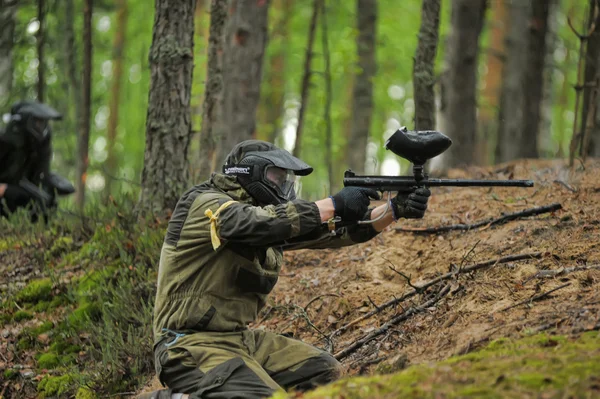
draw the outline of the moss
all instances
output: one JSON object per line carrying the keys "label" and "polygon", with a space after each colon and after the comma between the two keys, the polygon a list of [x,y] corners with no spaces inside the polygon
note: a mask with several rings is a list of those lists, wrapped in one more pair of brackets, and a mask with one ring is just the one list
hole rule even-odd
{"label": "moss", "polygon": [[79,388],[76,394],[75,399],[97,399],[98,397],[95,393],[88,388],[84,387],[80,387],[82,388]]}
{"label": "moss", "polygon": [[[596,385],[595,379],[600,373],[600,333],[594,332],[585,334],[576,339],[560,336],[551,336],[544,334],[538,334],[516,340],[502,339],[491,342],[488,346],[477,352],[451,358],[434,364],[412,366],[398,373],[384,376],[358,377],[345,379],[306,394],[303,398],[390,398],[394,397],[411,398],[434,397],[455,398],[474,397],[497,398],[548,397],[588,397]],[[287,398],[286,394],[278,393],[275,398]]]}
{"label": "moss", "polygon": [[61,376],[46,376],[38,383],[37,389],[43,399],[44,398],[54,396],[61,397],[65,394],[69,392],[72,387],[74,380],[70,374],[66,374]]}
{"label": "moss", "polygon": [[44,353],[39,357],[38,362],[38,367],[42,369],[53,369],[59,366],[60,365],[60,361],[58,355],[54,353]]}
{"label": "moss", "polygon": [[70,250],[73,244],[73,238],[69,236],[60,236],[54,240],[52,245],[47,254],[48,257],[51,258],[57,257],[66,252]]}
{"label": "moss", "polygon": [[82,326],[88,319],[94,320],[98,320],[101,315],[101,311],[100,306],[96,303],[83,303],[68,316],[68,321],[71,326],[78,327]]}
{"label": "moss", "polygon": [[30,349],[34,346],[34,342],[31,337],[27,336],[22,338],[17,342],[17,349],[22,350],[26,350]]}
{"label": "moss", "polygon": [[17,370],[10,369],[6,369],[3,374],[5,380],[9,380],[14,379],[18,377],[19,373]]}
{"label": "moss", "polygon": [[33,318],[33,316],[32,314],[28,312],[23,310],[18,310],[13,316],[13,320],[16,322],[24,321],[25,320],[29,320]]}
{"label": "moss", "polygon": [[39,326],[31,330],[31,332],[34,336],[38,336],[39,335],[49,331],[54,327],[54,324],[50,321],[45,321]]}
{"label": "moss", "polygon": [[35,280],[31,282],[22,290],[15,295],[15,300],[20,303],[37,303],[37,302],[50,300],[52,296],[52,281],[48,278],[45,279]]}

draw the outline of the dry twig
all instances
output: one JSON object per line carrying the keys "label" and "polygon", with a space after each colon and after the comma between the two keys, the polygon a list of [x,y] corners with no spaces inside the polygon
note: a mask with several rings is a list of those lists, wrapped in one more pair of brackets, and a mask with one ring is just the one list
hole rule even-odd
{"label": "dry twig", "polygon": [[423,311],[436,303],[450,291],[450,285],[448,284],[442,288],[435,296],[419,306],[407,309],[406,311],[396,316],[377,329],[369,333],[363,337],[357,340],[347,347],[333,356],[338,360],[338,361],[344,359],[366,343],[387,332],[390,327],[408,319],[410,317]]}
{"label": "dry twig", "polygon": [[519,306],[525,304],[544,299],[550,294],[556,291],[571,285],[571,283],[569,282],[557,287],[553,289],[525,300],[513,305],[503,308],[498,312],[502,312]]}
{"label": "dry twig", "polygon": [[418,290],[415,289],[400,297],[391,300],[382,304],[376,309],[361,316],[334,331],[330,334],[330,338],[341,333],[360,322],[369,318],[385,309],[398,304],[412,297],[426,289],[442,281],[447,280],[460,273],[467,273],[489,267],[492,267],[498,264],[529,259],[537,259],[543,255],[539,252],[524,254],[512,255],[479,263],[441,275],[423,284],[418,286]]}
{"label": "dry twig", "polygon": [[492,219],[488,219],[471,224],[461,224],[424,228],[407,228],[399,227],[395,229],[398,232],[409,232],[417,234],[433,234],[456,230],[470,230],[484,226],[488,227],[494,225],[504,223],[504,222],[517,219],[556,211],[562,209],[562,205],[559,203],[555,203],[550,205],[533,208],[513,213],[507,214],[497,218]]}

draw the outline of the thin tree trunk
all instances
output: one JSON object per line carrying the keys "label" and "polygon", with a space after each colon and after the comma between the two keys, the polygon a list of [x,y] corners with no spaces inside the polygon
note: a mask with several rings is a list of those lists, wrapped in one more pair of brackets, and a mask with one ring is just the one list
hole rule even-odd
{"label": "thin tree trunk", "polygon": [[17,9],[17,0],[0,0],[0,30],[0,107],[4,108],[8,104],[13,82],[13,45],[15,29],[15,16]]}
{"label": "thin tree trunk", "polygon": [[309,27],[309,35],[304,60],[304,69],[302,81],[300,104],[298,114],[298,123],[296,131],[295,143],[293,150],[293,155],[299,157],[301,152],[302,136],[302,132],[304,121],[304,117],[305,111],[308,105],[308,100],[310,85],[310,80],[312,73],[311,68],[311,64],[313,53],[313,47],[319,11],[319,0],[313,0],[313,10]]}
{"label": "thin tree trunk", "polygon": [[123,74],[123,54],[126,41],[126,37],[128,14],[127,0],[117,0],[117,25],[113,45],[112,76],[111,95],[109,108],[110,112],[107,129],[107,138],[106,183],[105,189],[106,197],[110,196],[112,192],[112,181],[117,173],[117,157],[115,153],[115,145],[117,138],[117,129],[119,121],[120,98],[121,86]]}
{"label": "thin tree trunk", "polygon": [[237,142],[254,138],[256,133],[256,113],[260,97],[260,92],[264,54],[267,42],[269,1],[265,0],[254,1],[240,0],[231,0],[229,10],[229,16],[226,22],[223,73],[224,92],[223,109],[219,144],[217,148],[215,167],[220,168],[223,164],[226,156]]}
{"label": "thin tree trunk", "polygon": [[538,139],[540,127],[542,119],[541,114],[541,109],[543,98],[543,91],[546,51],[546,39],[548,28],[549,5],[548,0],[532,0],[532,10],[529,25],[529,47],[528,54],[529,58],[526,64],[525,79],[525,84],[524,88],[525,92],[524,104],[526,108],[522,129],[523,133],[520,136],[520,148],[519,157],[534,158],[539,157],[538,146]]}
{"label": "thin tree trunk", "polygon": [[269,48],[274,49],[269,57],[265,74],[265,81],[270,82],[262,87],[261,101],[258,108],[259,126],[262,126],[259,132],[259,138],[274,143],[281,131],[282,114],[284,110],[285,90],[286,51],[289,44],[289,23],[292,13],[292,0],[274,0],[272,4],[270,14],[277,12],[278,18],[272,25],[274,29],[269,38]]}
{"label": "thin tree trunk", "polygon": [[[584,158],[588,155],[594,155],[596,149],[600,144],[598,142],[600,138],[600,127],[596,125],[595,121],[598,111],[596,108],[597,96],[599,88],[597,87],[600,76],[600,12],[594,8],[598,7],[597,0],[590,0],[588,29],[595,24],[595,29],[591,34],[587,41],[584,78],[585,86],[583,90],[583,100],[581,126],[582,137],[581,142],[581,154]],[[589,112],[593,114],[588,116]]]}
{"label": "thin tree trunk", "polygon": [[352,95],[352,118],[350,134],[350,145],[347,152],[348,165],[354,171],[360,174],[364,173],[366,158],[366,149],[370,135],[373,107],[373,80],[377,67],[375,47],[376,49],[377,0],[356,0],[356,18],[358,33],[356,40],[357,62]]}
{"label": "thin tree trunk", "polygon": [[323,55],[325,63],[325,69],[324,73],[325,83],[325,98],[324,117],[326,128],[326,138],[325,142],[326,148],[325,154],[326,154],[328,177],[328,188],[331,193],[334,185],[333,165],[332,142],[332,125],[331,116],[332,92],[331,71],[327,20],[325,0],[321,0],[321,25],[322,43]]}
{"label": "thin tree trunk", "polygon": [[413,68],[413,77],[415,108],[415,130],[435,130],[436,122],[435,97],[434,88],[435,79],[434,72],[434,66],[438,43],[440,12],[440,0],[424,0],[422,4],[422,15],[421,24],[418,37],[418,41]]}
{"label": "thin tree trunk", "polygon": [[146,141],[142,182],[142,190],[138,210],[143,212],[148,211],[160,213],[174,209],[179,198],[187,186],[189,173],[188,148],[192,136],[190,106],[193,66],[194,22],[195,0],[156,0],[152,43],[149,57],[151,73],[146,128]]}
{"label": "thin tree trunk", "polygon": [[495,155],[496,163],[505,162],[522,156],[521,141],[521,135],[525,134],[523,130],[526,116],[525,111],[526,110],[524,87],[526,83],[526,74],[528,58],[528,25],[531,9],[531,1],[514,1],[509,4],[511,22],[506,44],[507,52],[507,61],[505,65],[501,95],[501,105],[499,115],[499,127]]}
{"label": "thin tree trunk", "polygon": [[[75,20],[74,0],[65,0],[65,38],[64,47],[66,67],[68,83],[68,91],[70,104],[74,104],[74,108],[68,107],[74,110],[74,114],[71,114],[71,121],[73,121],[73,130],[78,138],[80,134],[79,129],[81,126],[81,91],[80,76],[78,71],[77,53],[74,30],[74,18]],[[78,159],[78,153],[75,158]]]}
{"label": "thin tree trunk", "polygon": [[44,54],[45,34],[45,19],[46,9],[45,0],[37,0],[38,12],[38,16],[39,28],[37,32],[36,39],[38,66],[37,70],[38,74],[37,89],[37,99],[40,103],[45,101],[45,58]]}
{"label": "thin tree trunk", "polygon": [[479,38],[482,29],[486,7],[486,0],[452,0],[451,29],[447,51],[448,66],[444,77],[445,101],[444,116],[447,135],[454,141],[453,145],[444,155],[445,164],[449,167],[454,167],[474,163],[476,159],[475,155],[477,135],[477,127],[476,112],[477,102],[476,93],[478,74]]}
{"label": "thin tree trunk", "polygon": [[223,76],[224,42],[224,29],[227,18],[227,0],[212,0],[210,16],[209,41],[207,59],[207,69],[200,137],[199,178],[204,181],[216,167],[215,163],[216,159],[215,155],[219,138],[218,123],[222,119],[223,107],[223,93],[224,89]]}
{"label": "thin tree trunk", "polygon": [[493,139],[497,134],[499,101],[502,82],[502,76],[506,57],[505,50],[506,35],[510,24],[507,1],[491,1],[489,5],[491,18],[489,20],[490,28],[490,43],[486,58],[487,65],[484,86],[481,90],[481,102],[479,105],[479,130],[477,139],[476,164],[487,165],[490,161],[490,155],[493,151]]}
{"label": "thin tree trunk", "polygon": [[89,141],[91,122],[91,88],[92,66],[92,6],[93,0],[85,0],[83,12],[84,16],[83,31],[83,44],[84,50],[83,69],[82,106],[80,134],[78,137],[78,169],[76,185],[76,203],[80,212],[83,213],[85,198],[85,186],[87,177]]}
{"label": "thin tree trunk", "polygon": [[538,148],[541,156],[546,157],[550,157],[554,156],[555,141],[552,136],[552,113],[556,98],[554,91],[554,81],[555,67],[554,56],[558,41],[558,21],[559,7],[558,0],[548,0],[549,8],[548,24],[546,38],[546,49],[542,106],[542,120],[540,130],[538,136]]}

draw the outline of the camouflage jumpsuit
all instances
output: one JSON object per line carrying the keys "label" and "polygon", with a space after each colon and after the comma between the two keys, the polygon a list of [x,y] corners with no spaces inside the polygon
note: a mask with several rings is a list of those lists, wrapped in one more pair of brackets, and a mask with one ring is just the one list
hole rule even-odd
{"label": "camouflage jumpsuit", "polygon": [[[328,353],[294,339],[261,330],[250,330],[246,326],[255,319],[277,281],[281,267],[283,249],[339,247],[369,240],[378,233],[369,225],[339,229],[337,237],[325,233],[316,203],[297,199],[284,204],[258,207],[234,177],[214,173],[210,180],[188,190],[179,201],[170,221],[161,254],[154,316],[155,364],[160,380],[175,392],[189,393],[192,398],[256,398],[267,397],[280,388],[304,390],[336,379],[340,373],[340,364]],[[211,216],[215,237],[211,237]],[[213,246],[214,238],[222,243]]]}

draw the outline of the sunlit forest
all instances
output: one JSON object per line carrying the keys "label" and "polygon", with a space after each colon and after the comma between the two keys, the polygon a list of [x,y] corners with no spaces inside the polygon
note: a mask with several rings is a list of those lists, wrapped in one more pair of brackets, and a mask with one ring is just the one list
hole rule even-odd
{"label": "sunlit forest", "polygon": [[[149,398],[164,386],[168,356],[189,356],[196,363],[176,365],[195,371],[197,393],[181,388],[181,396],[220,398],[233,377],[219,375],[214,386],[206,387],[220,366],[206,368],[201,350],[221,344],[219,333],[240,334],[261,379],[280,389],[273,398],[591,398],[600,396],[600,181],[600,0],[0,0],[0,398]],[[276,144],[315,169],[308,176],[294,176],[284,203],[263,205],[236,176],[221,174],[226,156],[235,144],[252,138]],[[287,365],[283,371],[268,368],[273,357],[291,363],[297,346],[255,349],[247,338],[270,335],[301,345],[323,363]],[[440,146],[433,156],[412,163],[391,151],[390,137],[433,137]],[[43,134],[51,164],[31,183],[14,172],[44,157],[35,148],[21,157],[21,130]],[[161,286],[182,302],[170,302],[173,319],[196,322],[186,331],[157,330],[177,337],[167,345],[156,329]],[[243,301],[226,295],[255,278],[261,287],[239,294],[254,305],[238,307],[251,315],[242,327],[214,328],[215,321],[232,322],[221,309]],[[403,176],[406,186],[345,184],[347,170],[372,178]],[[51,128],[26,125],[22,101],[42,102]],[[339,208],[352,206],[340,193],[349,188],[360,191],[362,204],[352,221],[341,220]],[[210,184],[220,189],[218,208],[204,210],[195,201]],[[340,374],[309,386],[307,374],[332,365]],[[32,196],[14,213],[8,205],[15,190]],[[207,284],[219,279],[221,291],[183,289],[184,283]],[[223,176],[243,194],[235,196],[214,182]],[[228,212],[243,239],[236,240],[221,212]],[[187,308],[187,300],[201,298],[203,309]],[[200,346],[185,340],[206,334]],[[181,338],[180,348],[159,352]],[[254,206],[236,210],[245,199]],[[262,397],[242,387],[248,398]],[[286,384],[294,376],[308,381]],[[451,178],[454,184],[433,184]]]}
{"label": "sunlit forest", "polygon": [[[111,194],[138,189],[144,159],[145,125],[150,75],[148,61],[155,11],[147,1],[101,1],[94,4],[92,19],[91,124],[86,185],[92,199],[111,190]],[[13,40],[1,46],[13,56],[12,88],[2,96],[3,111],[8,112],[10,104],[20,99],[35,99],[42,84],[45,101],[64,113],[64,120],[54,125],[54,168],[72,180],[76,178],[77,139],[82,63],[82,1],[47,1],[42,2],[24,1],[15,6]],[[315,199],[328,192],[327,162],[333,165],[333,183],[337,184],[348,164],[352,118],[353,89],[357,74],[356,27],[356,5],[351,1],[332,0],[326,4],[326,16],[315,28],[309,92],[302,139],[302,157],[315,168],[315,173],[303,181],[303,196]],[[402,125],[413,130],[415,109],[412,71],[421,17],[420,1],[405,2],[380,0],[377,5],[375,64],[372,117],[368,133],[365,169],[370,173],[397,174],[409,165],[383,149],[384,140]],[[269,10],[268,43],[265,49],[260,100],[256,114],[256,137],[274,141],[289,150],[294,149],[307,42],[313,6],[311,1],[273,0]],[[586,24],[587,8],[582,3],[562,0],[552,8],[548,20],[548,42],[544,66],[544,94],[538,148],[540,157],[567,157],[574,126],[580,42],[567,20],[580,32]],[[504,26],[509,19],[508,2],[494,0],[489,3],[479,40],[477,83],[478,164],[493,164],[499,111]],[[210,1],[198,0],[194,18],[194,66],[191,98],[192,136],[189,154],[192,182],[198,182],[199,145],[205,84],[210,17]],[[451,27],[451,2],[442,2],[439,31],[439,46],[435,62],[435,91],[438,111],[440,107],[440,76],[445,72],[444,57]],[[326,96],[325,54],[330,62],[331,97]],[[331,124],[331,148],[329,153],[325,147],[326,122]],[[323,111],[328,100],[331,108],[328,122]],[[321,37],[325,28],[328,45],[325,51]],[[436,128],[444,133],[444,123],[439,117]],[[39,69],[44,71],[40,82]]]}

